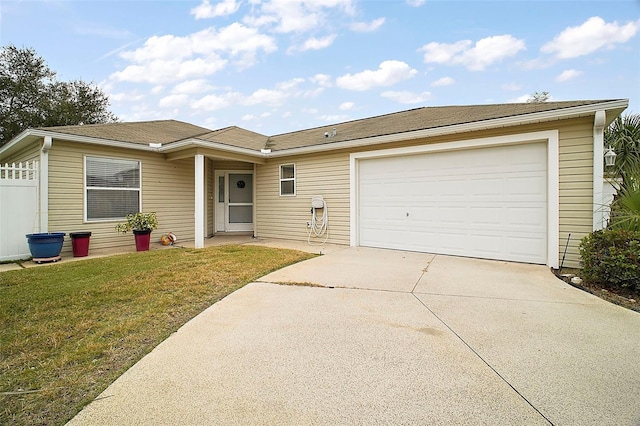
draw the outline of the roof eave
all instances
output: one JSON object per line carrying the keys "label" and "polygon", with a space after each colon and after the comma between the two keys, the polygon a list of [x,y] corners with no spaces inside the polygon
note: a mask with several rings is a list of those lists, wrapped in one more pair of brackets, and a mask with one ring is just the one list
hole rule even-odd
{"label": "roof eave", "polygon": [[520,115],[446,126],[356,139],[340,142],[279,150],[266,155],[270,157],[279,157],[312,153],[324,151],[344,149],[424,138],[476,131],[553,121],[594,115],[596,111],[604,110],[609,111],[613,110],[618,112],[612,116],[607,115],[606,127],[613,119],[628,107],[628,99],[623,99],[592,104]]}
{"label": "roof eave", "polygon": [[258,158],[263,158],[264,156],[260,151],[213,142],[209,142],[194,138],[190,138],[178,141],[163,144],[159,147],[138,143],[112,140],[57,132],[48,130],[36,129],[29,129],[24,131],[7,144],[0,149],[0,155],[9,154],[20,149],[22,142],[34,137],[39,138],[49,136],[55,139],[81,143],[151,152],[168,153],[190,148],[195,147],[209,148],[239,154],[247,155]]}
{"label": "roof eave", "polygon": [[258,158],[263,158],[264,156],[260,151],[248,148],[236,147],[231,145],[215,142],[206,141],[195,138],[191,138],[183,140],[169,143],[170,144],[163,144],[161,148],[156,149],[160,152],[167,153],[174,152],[190,148],[197,147],[213,149],[232,153],[246,155]]}

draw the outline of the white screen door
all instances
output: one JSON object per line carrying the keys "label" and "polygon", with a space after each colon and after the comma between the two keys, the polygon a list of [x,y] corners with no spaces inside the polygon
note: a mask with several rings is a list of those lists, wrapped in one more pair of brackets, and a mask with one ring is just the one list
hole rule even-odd
{"label": "white screen door", "polygon": [[217,197],[216,208],[216,232],[245,231],[253,231],[253,174],[250,172],[230,172],[218,171],[216,174],[216,193]]}

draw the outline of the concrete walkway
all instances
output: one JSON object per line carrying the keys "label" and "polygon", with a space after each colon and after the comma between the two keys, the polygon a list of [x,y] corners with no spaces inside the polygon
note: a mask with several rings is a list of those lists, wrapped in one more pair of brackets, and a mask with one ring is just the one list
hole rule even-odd
{"label": "concrete walkway", "polygon": [[[337,248],[326,255],[277,271],[221,300],[188,323],[118,379],[72,421],[70,425],[173,424],[523,424],[640,425],[640,316],[573,288],[556,279],[546,267],[363,248]],[[311,283],[325,287],[278,285],[285,282]]]}

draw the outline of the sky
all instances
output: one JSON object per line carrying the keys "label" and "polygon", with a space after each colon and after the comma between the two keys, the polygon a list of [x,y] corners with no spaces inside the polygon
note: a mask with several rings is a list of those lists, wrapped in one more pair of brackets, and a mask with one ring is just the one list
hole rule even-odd
{"label": "sky", "polygon": [[466,105],[523,102],[534,92],[549,92],[550,100],[629,99],[628,113],[640,113],[640,1],[550,1],[313,0],[79,1],[50,0],[0,0],[0,44],[33,48],[57,74],[59,81],[80,80],[97,84],[109,97],[111,110],[122,121],[177,119],[214,130],[234,125],[269,136],[427,106]]}

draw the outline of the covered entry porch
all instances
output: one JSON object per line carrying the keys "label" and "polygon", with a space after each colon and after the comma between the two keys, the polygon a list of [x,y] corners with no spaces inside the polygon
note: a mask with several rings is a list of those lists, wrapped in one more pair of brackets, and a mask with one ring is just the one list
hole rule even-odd
{"label": "covered entry porch", "polygon": [[264,164],[266,160],[254,152],[231,152],[203,147],[196,147],[167,154],[167,161],[172,161],[192,158],[194,162],[194,248],[205,248],[205,239],[219,233],[235,233],[254,234],[256,196],[255,169],[257,164]]}

